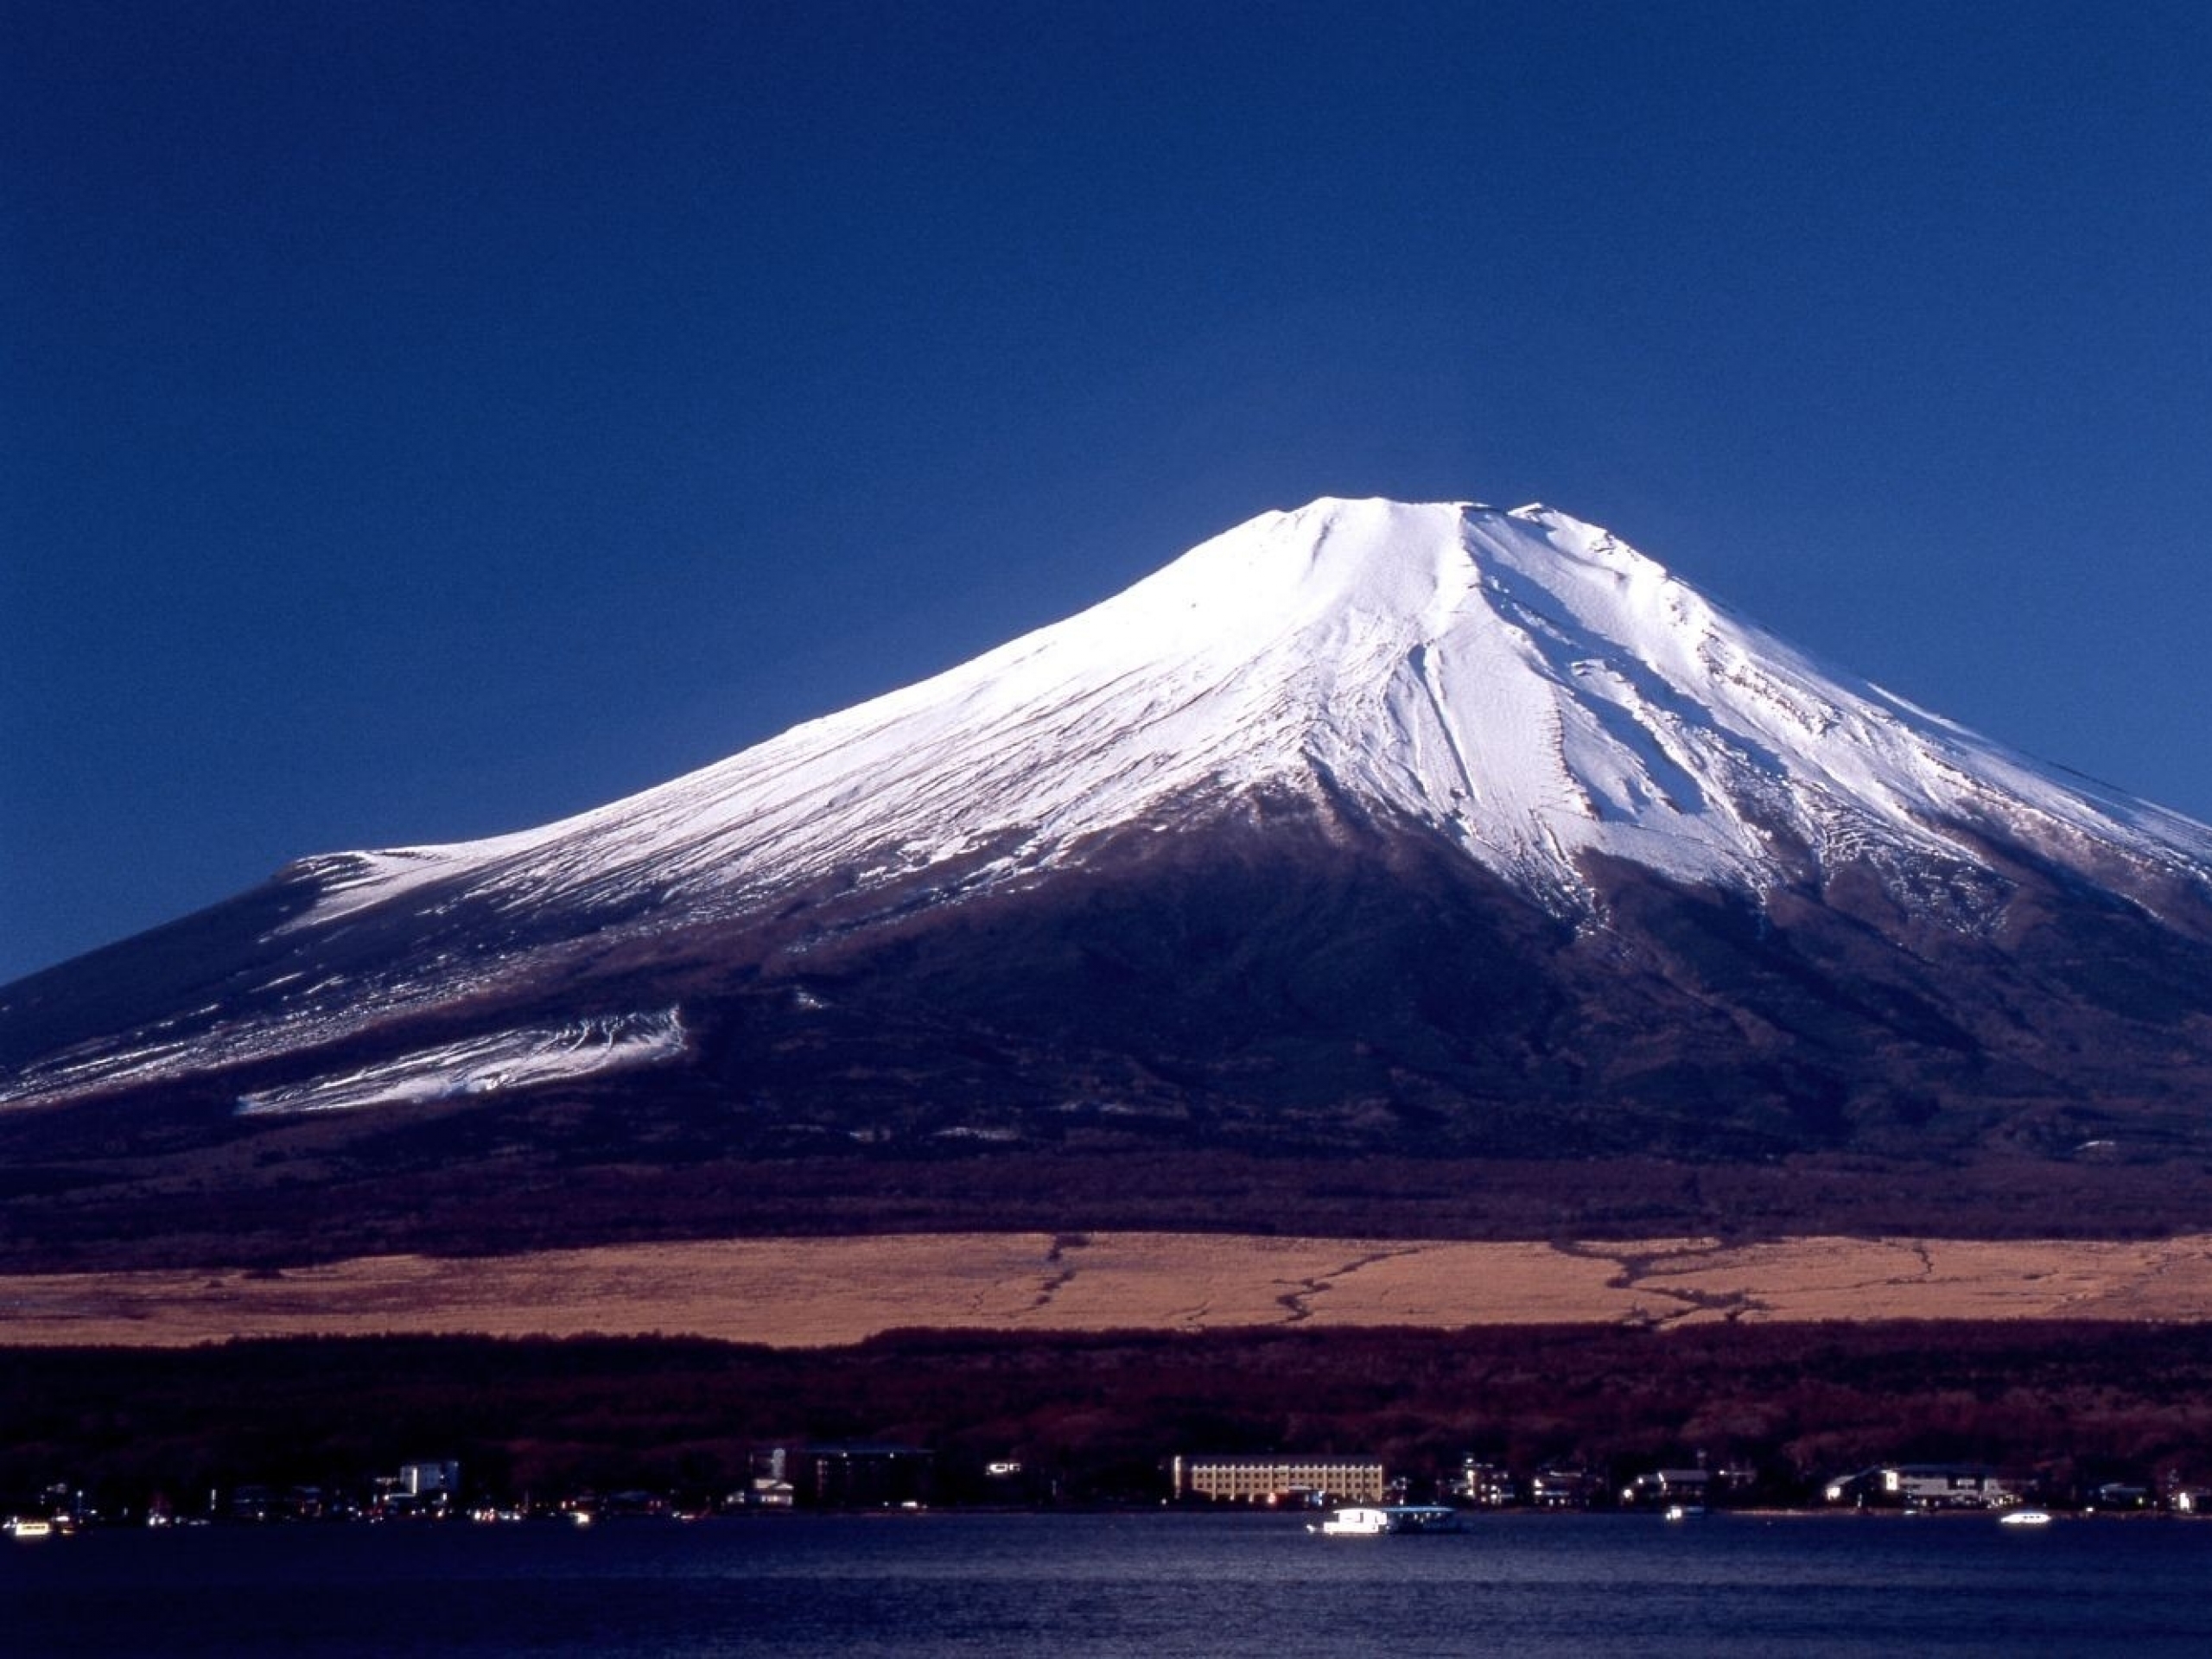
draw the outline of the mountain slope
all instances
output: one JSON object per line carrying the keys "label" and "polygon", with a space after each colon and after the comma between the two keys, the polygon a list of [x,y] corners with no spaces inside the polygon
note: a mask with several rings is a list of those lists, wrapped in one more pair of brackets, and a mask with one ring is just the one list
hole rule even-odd
{"label": "mountain slope", "polygon": [[2194,1157],[2212,1148],[2197,1109],[2212,1065],[2212,830],[2034,763],[1805,656],[1713,605],[1607,533],[1548,509],[1325,501],[1229,531],[1108,602],[913,687],[804,726],[687,778],[561,823],[483,842],[309,858],[250,894],[0,991],[0,1154],[76,1168],[150,1125],[183,1150],[337,1116],[356,1141],[454,1145],[457,1112],[498,1122],[512,1157],[608,1159],[650,1142],[664,1162],[790,1155],[798,1147],[1039,1147],[1135,1136],[1325,1157],[1361,1148],[1417,1157],[1866,1154]]}

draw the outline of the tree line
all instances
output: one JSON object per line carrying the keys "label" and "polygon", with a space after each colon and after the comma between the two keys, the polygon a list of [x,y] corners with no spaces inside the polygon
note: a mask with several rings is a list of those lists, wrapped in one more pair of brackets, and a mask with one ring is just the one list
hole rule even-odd
{"label": "tree line", "polygon": [[1724,1461],[1756,1471],[1758,1497],[1810,1502],[1822,1480],[1878,1461],[1969,1460],[2043,1472],[2057,1483],[2212,1474],[2212,1325],[1713,1325],[1652,1330],[1577,1327],[1052,1335],[893,1332],[848,1349],[785,1350],[681,1339],[327,1338],[242,1342],[185,1351],[17,1349],[0,1370],[0,1502],[66,1482],[118,1508],[238,1484],[331,1483],[429,1457],[460,1459],[474,1489],[498,1493],[631,1488],[714,1494],[744,1484],[762,1446],[865,1440],[913,1445],[935,1453],[942,1501],[1005,1496],[982,1471],[1018,1462],[1029,1497],[1074,1503],[1159,1502],[1177,1452],[1334,1451],[1374,1454],[1418,1484],[1476,1458],[1523,1470],[1560,1462],[1618,1470]]}

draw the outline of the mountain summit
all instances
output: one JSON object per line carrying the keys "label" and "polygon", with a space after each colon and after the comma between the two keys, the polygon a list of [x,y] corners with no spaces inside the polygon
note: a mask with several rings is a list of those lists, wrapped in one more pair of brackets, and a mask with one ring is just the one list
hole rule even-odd
{"label": "mountain summit", "polygon": [[311,919],[326,920],[458,877],[514,905],[625,908],[648,893],[657,912],[725,907],[830,875],[865,887],[990,851],[963,887],[1065,861],[1089,838],[1141,823],[1156,830],[1255,791],[1282,791],[1428,829],[1553,909],[1587,915],[1598,906],[1583,859],[1605,854],[1675,879],[1760,893],[1859,861],[1907,884],[1984,882],[1990,865],[1979,845],[1993,835],[2090,877],[2202,887],[2212,865],[2212,830],[2050,772],[1864,683],[1831,675],[1770,635],[1734,619],[1609,533],[1549,509],[1322,500],[1294,512],[1267,514],[1206,543],[1114,599],[925,683],[810,724],[680,781],[537,831],[468,845],[311,861],[294,873],[319,887]]}
{"label": "mountain summit", "polygon": [[198,1123],[584,1100],[650,1119],[672,1101],[718,1103],[722,1142],[901,1145],[1052,1141],[1072,1123],[1201,1141],[1522,1155],[1535,1147],[1762,1156],[1822,1146],[1904,1155],[1998,1143],[2050,1156],[2101,1143],[2171,1150],[2207,1141],[2191,1102],[2212,1069],[2212,830],[2037,764],[1804,655],[1713,603],[1608,532],[1546,507],[1323,500],[1229,530],[1114,598],[921,683],[796,728],[697,773],[558,823],[479,842],[308,858],[241,898],[0,991],[0,1107],[92,1102]]}

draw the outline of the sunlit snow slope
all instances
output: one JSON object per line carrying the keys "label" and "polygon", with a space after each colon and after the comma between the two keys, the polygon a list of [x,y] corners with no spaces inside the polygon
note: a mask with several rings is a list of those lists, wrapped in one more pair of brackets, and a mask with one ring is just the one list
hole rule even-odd
{"label": "sunlit snow slope", "polygon": [[2212,831],[2168,812],[2060,777],[1864,683],[1831,675],[1766,632],[1730,616],[1611,534],[1551,509],[1325,500],[1268,514],[1212,539],[1114,599],[918,685],[797,728],[717,766],[576,818],[498,841],[333,860],[327,895],[299,924],[310,926],[461,870],[480,888],[532,903],[650,891],[663,905],[733,905],[842,866],[886,876],[989,847],[1008,870],[1049,861],[1090,834],[1262,785],[1335,790],[1443,829],[1483,864],[1567,906],[1583,899],[1580,854],[1602,850],[1681,878],[1762,889],[1778,876],[1777,836],[1801,842],[1815,856],[1975,861],[1955,826],[1995,826],[2056,857],[2119,853],[2157,867],[2201,872],[2212,855]]}

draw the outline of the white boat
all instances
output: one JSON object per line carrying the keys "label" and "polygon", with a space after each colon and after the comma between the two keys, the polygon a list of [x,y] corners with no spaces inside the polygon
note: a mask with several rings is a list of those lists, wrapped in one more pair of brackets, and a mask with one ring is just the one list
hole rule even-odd
{"label": "white boat", "polygon": [[43,1518],[27,1517],[14,1520],[10,1527],[10,1535],[16,1538],[30,1538],[48,1536],[54,1534],[54,1529],[51,1521]]}
{"label": "white boat", "polygon": [[2018,1527],[2035,1527],[2049,1525],[2053,1518],[2048,1512],[2035,1509],[2023,1509],[2006,1512],[2000,1516],[2000,1524]]}
{"label": "white boat", "polygon": [[1323,1535],[1350,1536],[1447,1533],[1463,1530],[1463,1520],[1458,1511],[1442,1505],[1350,1506],[1335,1510],[1327,1520],[1308,1526],[1308,1530]]}

